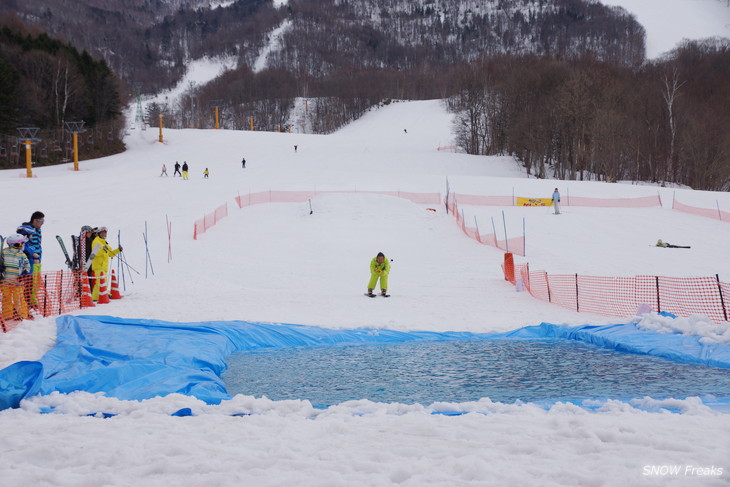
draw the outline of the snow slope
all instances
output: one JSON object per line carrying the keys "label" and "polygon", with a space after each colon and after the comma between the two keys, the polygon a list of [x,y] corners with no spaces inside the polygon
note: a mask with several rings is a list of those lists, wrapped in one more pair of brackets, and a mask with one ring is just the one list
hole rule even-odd
{"label": "snow slope", "polygon": [[[157,143],[157,130],[130,131],[126,153],[82,163],[78,174],[69,165],[34,169],[34,179],[23,178],[21,169],[0,172],[0,186],[7,197],[0,233],[6,234],[38,208],[44,212],[44,269],[62,269],[63,258],[52,236],[74,234],[84,224],[109,226],[110,241],[116,245],[119,230],[128,262],[137,270],[123,300],[92,310],[96,314],[181,321],[240,319],[298,323],[338,328],[373,327],[405,330],[504,331],[545,322],[572,324],[622,322],[633,317],[609,318],[580,314],[534,300],[502,280],[502,253],[467,239],[439,205],[436,213],[402,199],[363,193],[323,194],[312,199],[313,215],[306,203],[266,204],[238,210],[232,198],[254,190],[393,190],[443,193],[447,176],[453,189],[462,193],[547,196],[556,185],[573,196],[632,197],[659,193],[668,205],[676,190],[626,184],[572,183],[527,179],[512,159],[469,156],[435,149],[451,144],[450,118],[438,100],[390,104],[331,136],[203,130],[164,130],[165,143]],[[215,407],[183,395],[136,403],[77,393],[30,399],[19,409],[0,412],[5,449],[0,461],[2,485],[313,485],[688,485],[727,485],[729,421],[723,412],[710,409],[696,399],[656,401],[648,397],[631,404],[610,401],[591,411],[561,403],[547,410],[530,404],[498,404],[487,400],[450,407],[479,413],[455,417],[432,416],[425,405],[374,404],[363,399],[316,412],[307,401],[274,401],[242,395]],[[631,210],[568,208],[558,217],[543,208],[504,208],[509,233],[520,231],[524,217],[528,231],[527,260],[549,271],[623,275],[648,272],[670,275],[730,275],[726,253],[730,224],[685,215],[666,208]],[[25,323],[0,338],[0,366],[41,357],[55,342],[53,318]],[[389,300],[363,298],[370,259],[380,250],[394,259]],[[697,206],[730,208],[730,195],[679,189],[676,198]],[[722,475],[647,475],[646,466],[668,464],[723,469]],[[193,222],[225,202],[230,215],[193,241]],[[191,164],[191,180],[159,176],[163,162],[171,175],[174,160]],[[694,247],[682,253],[651,247],[658,237]],[[501,218],[502,209],[466,208],[468,218]],[[154,274],[147,268],[143,238],[146,223]],[[185,419],[168,415],[189,406],[196,415]],[[101,410],[118,414],[109,420],[84,416]],[[45,405],[67,414],[39,414]],[[252,416],[228,416],[243,409]],[[167,221],[173,229],[168,243]],[[201,176],[207,166],[210,180]]]}

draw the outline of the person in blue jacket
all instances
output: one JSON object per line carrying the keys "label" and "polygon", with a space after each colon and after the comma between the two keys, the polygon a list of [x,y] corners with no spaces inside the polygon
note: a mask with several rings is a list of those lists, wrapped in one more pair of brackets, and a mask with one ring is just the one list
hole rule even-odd
{"label": "person in blue jacket", "polygon": [[21,224],[17,229],[17,233],[27,238],[23,250],[27,257],[30,263],[31,275],[31,289],[29,303],[31,307],[38,307],[38,302],[37,297],[40,280],[42,253],[42,235],[41,228],[45,220],[45,216],[43,212],[39,211],[35,211],[31,216],[30,220]]}
{"label": "person in blue jacket", "polygon": [[556,187],[552,196],[552,200],[554,208],[554,214],[560,214],[560,194],[557,188]]}

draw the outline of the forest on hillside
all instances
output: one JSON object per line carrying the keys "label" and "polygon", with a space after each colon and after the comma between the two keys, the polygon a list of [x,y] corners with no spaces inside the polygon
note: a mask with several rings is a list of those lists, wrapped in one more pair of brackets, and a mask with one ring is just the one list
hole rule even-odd
{"label": "forest on hillside", "polygon": [[[644,60],[644,29],[624,11],[581,0],[420,0],[412,3],[393,0],[290,0],[284,9],[263,0],[240,0],[221,8],[209,8],[200,0],[120,0],[126,9],[117,11],[112,0],[80,0],[88,8],[74,17],[64,9],[49,11],[50,0],[12,1],[20,10],[0,18],[0,167],[19,167],[24,161],[17,126],[39,126],[41,142],[34,147],[34,161],[44,164],[69,160],[71,142],[63,122],[74,119],[85,120],[88,131],[81,137],[81,159],[123,151],[121,108],[137,93],[155,93],[178,80],[190,59],[218,55],[237,60],[237,66],[204,86],[190,85],[182,97],[163,105],[151,103],[144,108],[147,121],[156,126],[162,112],[166,128],[213,128],[215,107],[219,109],[221,127],[236,130],[287,130],[296,100],[307,99],[306,130],[321,134],[331,133],[375,106],[394,100],[445,99],[456,116],[455,132],[460,148],[470,154],[515,156],[532,176],[568,179],[626,180],[684,184],[699,189],[730,190],[730,136],[726,129],[730,116],[730,53],[727,38],[685,43],[660,60]],[[265,67],[254,65],[266,45],[271,47]],[[270,32],[281,27],[281,43],[269,46]],[[68,29],[83,26],[85,30],[69,41]],[[96,47],[89,51],[78,48],[96,38]],[[56,39],[42,29],[44,24],[58,34]],[[77,3],[59,0],[70,9]]]}

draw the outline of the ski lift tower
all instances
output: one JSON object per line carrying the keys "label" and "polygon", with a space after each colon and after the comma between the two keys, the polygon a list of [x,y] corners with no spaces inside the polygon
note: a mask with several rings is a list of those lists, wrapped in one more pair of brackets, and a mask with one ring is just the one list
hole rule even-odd
{"label": "ski lift tower", "polygon": [[27,127],[23,128],[17,128],[20,134],[20,139],[25,140],[26,160],[26,175],[29,179],[33,177],[32,172],[32,144],[37,143],[41,141],[41,139],[35,137],[39,130],[39,128],[35,127]]}
{"label": "ski lift tower", "polygon": [[210,102],[211,106],[215,108],[215,129],[220,129],[219,118],[219,109],[223,104],[223,100],[221,99],[215,99]]}
{"label": "ski lift tower", "polygon": [[85,129],[83,127],[86,121],[82,121],[64,122],[65,128],[65,132],[73,134],[73,151],[74,167],[74,171],[79,171],[78,160],[78,133],[84,133]]}

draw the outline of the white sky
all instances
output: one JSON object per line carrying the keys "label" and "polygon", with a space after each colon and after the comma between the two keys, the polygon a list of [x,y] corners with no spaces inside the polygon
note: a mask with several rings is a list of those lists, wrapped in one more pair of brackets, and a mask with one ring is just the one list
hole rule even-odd
{"label": "white sky", "polygon": [[730,8],[726,0],[600,0],[602,4],[622,7],[636,16],[638,22],[642,24],[646,30],[647,38],[646,47],[648,59],[656,58],[673,49],[684,39],[696,40],[715,36],[730,37]]}

